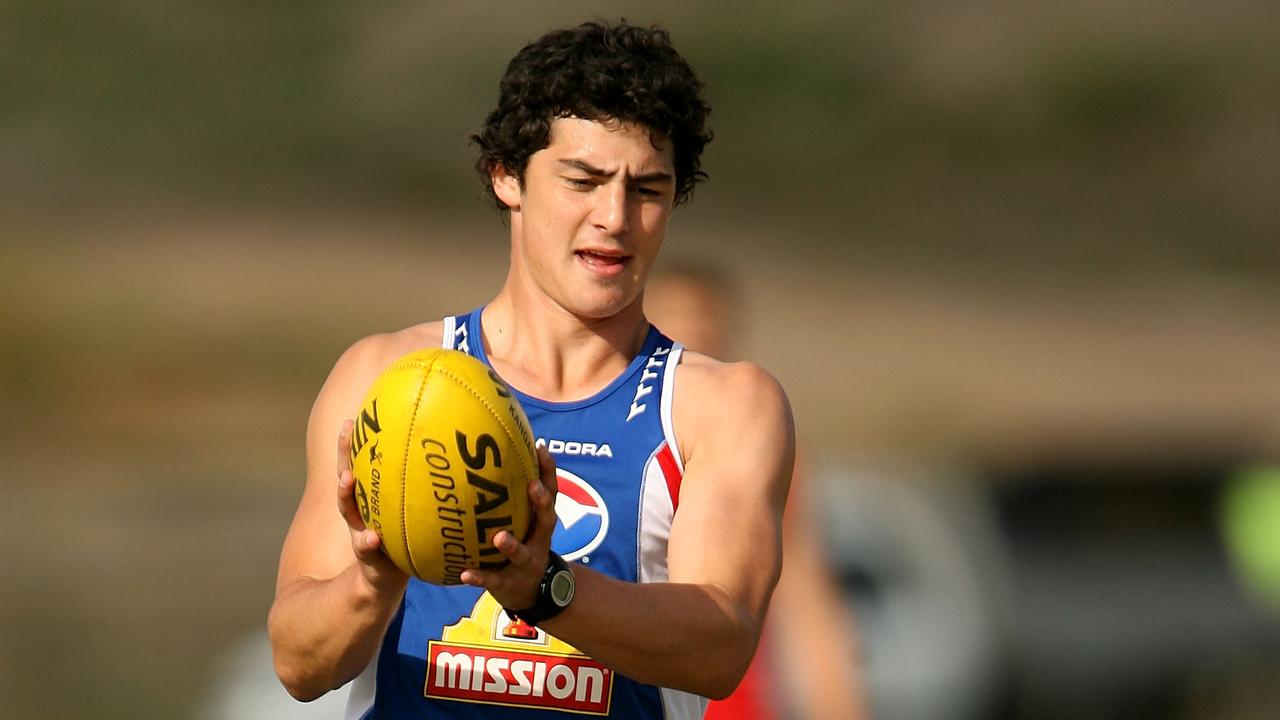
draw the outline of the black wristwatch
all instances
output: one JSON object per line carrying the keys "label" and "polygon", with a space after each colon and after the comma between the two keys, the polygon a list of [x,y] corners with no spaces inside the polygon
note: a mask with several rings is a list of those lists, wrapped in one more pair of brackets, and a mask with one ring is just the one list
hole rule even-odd
{"label": "black wristwatch", "polygon": [[576,586],[573,574],[565,560],[554,552],[549,552],[547,568],[539,584],[537,597],[533,607],[519,610],[507,609],[508,615],[515,617],[530,625],[534,625],[557,616],[569,605],[574,596]]}

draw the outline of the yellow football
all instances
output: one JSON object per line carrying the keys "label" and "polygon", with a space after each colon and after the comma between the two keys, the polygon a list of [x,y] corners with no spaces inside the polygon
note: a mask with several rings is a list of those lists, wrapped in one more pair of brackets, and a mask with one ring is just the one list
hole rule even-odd
{"label": "yellow football", "polygon": [[464,569],[501,567],[506,559],[492,543],[496,532],[505,529],[523,539],[532,516],[527,490],[528,482],[538,476],[537,456],[527,417],[513,394],[495,373],[478,360],[458,350],[433,349],[413,352],[398,359],[374,381],[354,422],[350,449],[357,505],[366,524],[380,535],[384,552],[402,570],[432,584],[457,585]]}

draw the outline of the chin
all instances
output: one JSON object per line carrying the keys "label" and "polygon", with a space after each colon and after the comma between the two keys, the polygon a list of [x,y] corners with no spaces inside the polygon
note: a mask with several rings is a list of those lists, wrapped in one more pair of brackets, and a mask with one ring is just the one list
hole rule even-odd
{"label": "chin", "polygon": [[567,305],[573,314],[584,319],[601,320],[615,316],[627,309],[631,303],[626,300],[621,294],[610,293],[606,295],[597,295],[593,297],[579,297],[576,302]]}
{"label": "chin", "polygon": [[571,312],[576,316],[585,320],[602,320],[607,319],[616,315],[620,312],[622,308],[612,305],[605,306],[593,305],[584,305],[572,309]]}

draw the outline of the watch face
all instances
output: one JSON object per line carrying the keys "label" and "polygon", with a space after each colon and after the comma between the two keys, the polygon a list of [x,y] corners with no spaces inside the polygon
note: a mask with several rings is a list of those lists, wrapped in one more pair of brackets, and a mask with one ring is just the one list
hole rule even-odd
{"label": "watch face", "polygon": [[575,590],[575,586],[571,572],[567,570],[563,570],[554,574],[551,580],[549,590],[549,594],[553,602],[560,607],[566,607],[572,600]]}

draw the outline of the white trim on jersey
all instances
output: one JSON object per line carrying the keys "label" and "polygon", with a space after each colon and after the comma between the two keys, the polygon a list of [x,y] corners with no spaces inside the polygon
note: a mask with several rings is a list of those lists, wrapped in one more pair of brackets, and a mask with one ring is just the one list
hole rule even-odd
{"label": "white trim on jersey", "polygon": [[638,528],[637,528],[639,551],[638,581],[642,583],[651,582],[663,582],[668,579],[667,558],[669,534],[675,511],[675,501],[670,492],[668,483],[657,455],[665,449],[664,445],[656,449],[645,463],[642,481]]}
{"label": "white trim on jersey", "polygon": [[684,470],[683,458],[675,436],[672,412],[676,367],[679,365],[684,347],[681,343],[675,342],[666,360],[660,404],[660,413],[663,432],[667,443],[671,450],[678,468],[683,475]]}
{"label": "white trim on jersey", "polygon": [[664,713],[665,720],[702,720],[709,703],[709,699],[689,692],[663,687],[659,687]]}
{"label": "white trim on jersey", "polygon": [[679,478],[668,478],[658,457],[664,452],[670,453],[679,474],[683,475],[683,462],[675,440],[672,418],[672,400],[674,392],[674,371],[680,360],[683,348],[680,343],[674,343],[666,359],[660,402],[660,420],[665,441],[657,447],[645,463],[643,472],[638,523],[639,564],[638,571],[638,582],[662,582],[667,580],[667,562],[668,540],[678,498],[672,495],[672,479],[678,484]]}
{"label": "white trim on jersey", "polygon": [[[676,439],[672,414],[676,369],[680,362],[684,347],[681,343],[674,343],[666,361],[660,403],[660,416],[665,444],[656,449],[645,465],[642,491],[639,535],[640,549],[639,582],[663,582],[668,580],[667,554],[670,531],[678,501],[671,493],[672,484],[667,477],[658,458],[661,453],[669,452],[680,475],[684,473],[683,457]],[[659,687],[665,718],[669,720],[697,720],[703,717],[709,703],[707,698],[691,693],[664,687]]]}
{"label": "white trim on jersey", "polygon": [[442,349],[454,349],[454,341],[456,330],[457,316],[448,316],[443,319]]}
{"label": "white trim on jersey", "polygon": [[371,711],[373,707],[377,682],[376,678],[379,651],[375,651],[374,656],[366,667],[356,678],[351,681],[345,712],[343,716],[344,720],[361,720]]}

